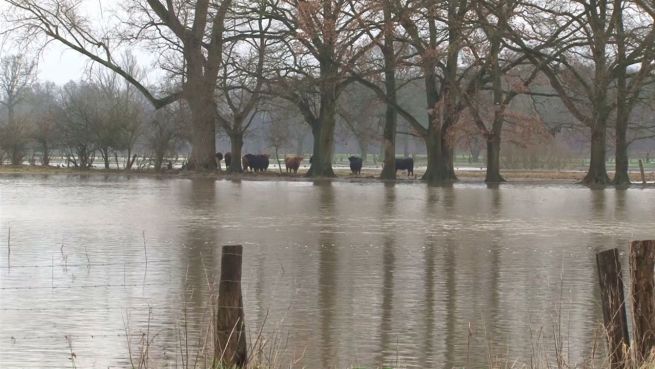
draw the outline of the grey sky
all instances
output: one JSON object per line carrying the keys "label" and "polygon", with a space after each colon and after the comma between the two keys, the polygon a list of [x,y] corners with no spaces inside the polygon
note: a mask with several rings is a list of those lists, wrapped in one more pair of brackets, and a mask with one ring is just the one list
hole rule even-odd
{"label": "grey sky", "polygon": [[87,59],[76,52],[59,45],[55,43],[51,43],[40,58],[38,67],[39,71],[39,80],[44,81],[49,81],[54,82],[60,85],[64,84],[71,80],[76,81],[83,77],[84,71],[88,64]]}
{"label": "grey sky", "polygon": [[[62,85],[72,80],[77,81],[84,77],[86,69],[90,64],[88,58],[68,48],[56,41],[51,41],[40,56],[38,66],[38,76],[40,81],[50,81]],[[82,0],[79,9],[82,15],[91,20],[92,24],[107,28],[115,26],[119,14],[118,6],[125,1],[107,0]],[[158,70],[152,70],[152,56],[141,50],[131,48],[132,53],[136,55],[139,61],[139,65],[146,70],[150,71],[148,80],[155,81]],[[0,55],[16,54],[26,51],[23,45],[14,43],[10,41],[0,49]],[[0,12],[8,11],[11,7],[0,0]],[[120,52],[116,51],[114,56],[118,56]],[[1,24],[0,28],[5,29]]]}

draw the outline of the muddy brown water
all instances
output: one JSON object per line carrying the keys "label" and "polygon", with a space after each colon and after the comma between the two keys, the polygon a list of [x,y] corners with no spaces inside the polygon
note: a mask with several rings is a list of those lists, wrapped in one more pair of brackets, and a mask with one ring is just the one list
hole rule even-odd
{"label": "muddy brown water", "polygon": [[559,335],[567,358],[575,363],[592,354],[595,330],[601,318],[595,268],[595,251],[618,246],[625,250],[629,239],[654,238],[655,189],[596,190],[570,185],[507,184],[495,189],[470,183],[431,188],[419,183],[401,184],[326,182],[236,181],[205,179],[169,179],[63,175],[4,175],[0,179],[0,368],[61,368],[75,365],[79,368],[129,367],[128,340],[134,350],[143,332],[148,331],[151,340],[150,357],[160,367],[181,367],[181,348],[192,350],[206,321],[209,287],[220,273],[220,244],[244,244],[243,290],[247,324],[252,342],[260,329],[269,349],[279,354],[282,362],[298,359],[297,367],[315,368],[378,367],[423,367],[482,366],[495,356],[528,361],[536,351],[553,352],[553,335]]}

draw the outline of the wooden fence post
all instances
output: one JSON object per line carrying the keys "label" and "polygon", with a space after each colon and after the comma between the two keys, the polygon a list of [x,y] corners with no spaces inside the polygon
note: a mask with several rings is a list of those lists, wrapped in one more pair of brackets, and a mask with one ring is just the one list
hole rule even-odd
{"label": "wooden fence post", "polygon": [[649,358],[651,352],[655,347],[655,240],[649,240],[647,241],[632,241],[630,251],[630,263],[631,289],[633,309],[633,350],[638,364]]}
{"label": "wooden fence post", "polygon": [[228,368],[244,368],[247,362],[247,353],[241,285],[242,261],[242,245],[229,245],[222,248],[221,272],[217,312],[216,318],[215,363],[219,363],[217,367]]}
{"label": "wooden fence post", "polygon": [[628,361],[628,356],[629,338],[626,313],[623,282],[618,249],[611,249],[597,254],[597,262],[601,294],[601,300],[605,327],[608,340],[608,348],[611,369],[622,369]]}

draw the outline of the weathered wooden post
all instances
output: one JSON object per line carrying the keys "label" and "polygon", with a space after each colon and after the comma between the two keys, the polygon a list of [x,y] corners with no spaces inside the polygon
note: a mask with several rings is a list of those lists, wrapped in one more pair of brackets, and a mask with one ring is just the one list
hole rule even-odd
{"label": "weathered wooden post", "polygon": [[628,355],[629,339],[624,294],[624,290],[618,249],[611,249],[597,254],[597,262],[601,294],[601,300],[605,327],[608,340],[608,348],[609,352],[611,369],[622,369],[628,361]]}
{"label": "weathered wooden post", "polygon": [[651,352],[655,347],[655,240],[649,240],[647,241],[632,241],[630,251],[630,263],[631,289],[633,309],[633,350],[638,364],[649,358]]}
{"label": "weathered wooden post", "polygon": [[643,163],[641,159],[639,159],[639,165],[642,182],[642,184],[646,184],[646,180],[645,175]]}
{"label": "weathered wooden post", "polygon": [[242,245],[229,245],[222,248],[221,273],[219,285],[219,292],[217,313],[216,317],[215,366],[223,368],[240,368],[245,367],[247,360],[247,353],[241,285],[242,263]]}

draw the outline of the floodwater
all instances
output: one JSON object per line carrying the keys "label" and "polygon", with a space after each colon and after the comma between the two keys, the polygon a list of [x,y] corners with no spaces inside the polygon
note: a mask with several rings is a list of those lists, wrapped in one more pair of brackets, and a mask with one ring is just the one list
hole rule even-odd
{"label": "floodwater", "polygon": [[600,315],[594,253],[615,246],[627,251],[628,240],[654,238],[655,189],[597,190],[568,185],[507,184],[497,188],[465,183],[431,188],[419,183],[390,185],[382,183],[237,181],[201,179],[164,179],[111,176],[17,175],[0,177],[0,368],[128,368],[130,353],[135,361],[143,332],[149,339],[149,358],[161,367],[182,367],[187,347],[193,364],[193,348],[203,341],[202,328],[207,326],[209,296],[220,270],[220,244],[244,244],[243,294],[250,343],[261,335],[267,346],[263,360],[277,354],[281,363],[296,361],[295,367],[317,368],[378,367],[448,368],[458,366],[479,367],[496,358],[524,360],[554,352],[556,335],[567,359],[575,363],[591,356]]}

